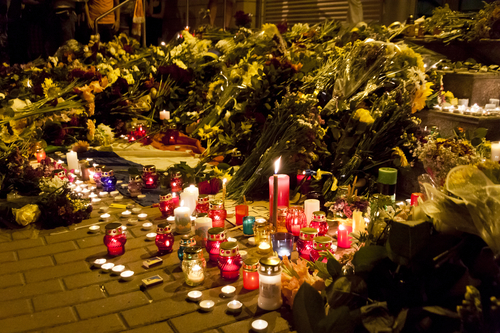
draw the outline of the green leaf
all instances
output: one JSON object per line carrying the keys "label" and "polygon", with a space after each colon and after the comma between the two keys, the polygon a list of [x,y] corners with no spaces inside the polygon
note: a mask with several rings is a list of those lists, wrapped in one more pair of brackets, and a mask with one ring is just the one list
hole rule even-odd
{"label": "green leaf", "polygon": [[431,223],[424,220],[417,220],[415,221],[393,222],[391,228],[391,232],[387,243],[388,255],[391,260],[401,265],[408,265],[415,255],[422,251],[430,241]]}
{"label": "green leaf", "polygon": [[324,302],[318,291],[307,283],[303,283],[299,289],[295,297],[292,311],[296,330],[299,333],[314,333],[319,332],[319,322],[325,318]]}
{"label": "green leaf", "polygon": [[371,245],[373,246],[367,246],[363,247],[358,251],[355,254],[353,258],[352,263],[355,267],[356,273],[366,271],[372,270],[376,263],[383,259],[387,257],[387,252],[384,246]]}
{"label": "green leaf", "polygon": [[319,322],[320,332],[336,333],[334,332],[345,333],[354,332],[354,330],[359,323],[359,318],[351,316],[348,306],[342,306],[335,309],[330,309],[328,316]]}
{"label": "green leaf", "polygon": [[330,275],[332,276],[333,280],[335,280],[341,275],[342,269],[342,265],[334,258],[329,258],[327,264],[327,268]]}

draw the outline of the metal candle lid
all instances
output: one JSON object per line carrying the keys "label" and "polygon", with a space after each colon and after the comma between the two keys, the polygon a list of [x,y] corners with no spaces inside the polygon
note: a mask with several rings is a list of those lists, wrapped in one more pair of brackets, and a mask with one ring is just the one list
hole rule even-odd
{"label": "metal candle lid", "polygon": [[221,200],[214,200],[210,201],[210,208],[211,210],[215,210],[224,209],[223,201]]}
{"label": "metal candle lid", "polygon": [[165,194],[160,194],[159,196],[159,200],[162,201],[170,201],[172,199],[172,195],[171,193],[167,193]]}
{"label": "metal candle lid", "polygon": [[122,224],[121,224],[117,222],[112,222],[114,223],[110,223],[105,226],[106,234],[112,236],[114,236],[122,234]]}
{"label": "metal candle lid", "polygon": [[254,272],[258,271],[259,265],[259,260],[256,258],[248,258],[244,260],[243,265],[243,270],[249,272]]}
{"label": "metal candle lid", "polygon": [[109,177],[114,176],[114,171],[111,169],[106,169],[102,171],[102,177]]}
{"label": "metal candle lid", "polygon": [[101,172],[102,172],[102,171],[105,167],[105,165],[97,165],[99,166],[95,166],[94,169],[96,173]]}
{"label": "metal candle lid", "polygon": [[319,211],[315,211],[317,212],[313,212],[313,219],[319,221],[326,221],[326,216],[325,212]]}
{"label": "metal candle lid", "polygon": [[143,172],[146,173],[156,173],[156,166],[154,165],[146,165],[144,166],[143,167]]}
{"label": "metal candle lid", "polygon": [[332,239],[331,237],[327,236],[318,236],[313,239],[313,247],[315,250],[322,251],[326,251],[331,249],[333,240]]}
{"label": "metal candle lid", "polygon": [[189,235],[189,234],[187,235],[182,235],[181,237],[180,246],[189,247],[196,245],[196,242],[193,235]]}
{"label": "metal candle lid", "polygon": [[198,246],[192,246],[190,247],[186,247],[183,252],[183,258],[184,260],[188,260],[203,259],[203,251],[202,247]]}
{"label": "metal candle lid", "polygon": [[169,234],[171,233],[171,229],[170,224],[166,223],[160,223],[162,224],[158,224],[156,232],[158,234]]}
{"label": "metal candle lid", "polygon": [[201,194],[200,196],[199,194],[198,201],[197,199],[198,204],[205,204],[209,202],[209,196],[205,194]]}
{"label": "metal candle lid", "polygon": [[237,242],[225,242],[220,245],[219,255],[222,256],[229,257],[238,255],[238,247]]}
{"label": "metal candle lid", "polygon": [[210,228],[208,231],[208,239],[213,241],[218,240],[225,240],[226,238],[225,232],[224,228],[217,227],[215,228]]}
{"label": "metal candle lid", "polygon": [[318,234],[318,230],[315,228],[302,228],[301,230],[300,228],[299,238],[302,240],[308,241],[312,241]]}
{"label": "metal candle lid", "polygon": [[130,181],[142,181],[142,179],[140,175],[138,174],[130,174],[129,179],[130,177]]}
{"label": "metal candle lid", "polygon": [[174,172],[171,174],[172,178],[180,178],[182,177],[182,173],[180,172]]}
{"label": "metal candle lid", "polygon": [[260,265],[259,272],[260,272],[267,275],[275,275],[281,273],[281,260],[278,258],[280,257],[273,256],[269,257],[264,257],[259,260]]}

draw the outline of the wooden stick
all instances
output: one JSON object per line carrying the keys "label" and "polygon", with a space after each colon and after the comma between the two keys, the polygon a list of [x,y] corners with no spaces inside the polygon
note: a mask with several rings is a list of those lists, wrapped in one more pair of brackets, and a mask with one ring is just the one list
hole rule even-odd
{"label": "wooden stick", "polygon": [[243,199],[244,205],[248,205],[247,204],[246,196],[244,194]]}

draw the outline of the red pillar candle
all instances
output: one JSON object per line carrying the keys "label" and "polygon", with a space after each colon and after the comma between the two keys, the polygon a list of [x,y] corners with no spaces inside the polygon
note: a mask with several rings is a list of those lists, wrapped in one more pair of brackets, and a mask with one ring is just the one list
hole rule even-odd
{"label": "red pillar candle", "polygon": [[243,277],[243,287],[248,290],[254,290],[259,288],[259,272],[258,274],[259,260],[256,258],[248,258],[244,260],[243,265],[242,273]]}
{"label": "red pillar candle", "polygon": [[326,214],[321,211],[317,211],[313,213],[313,218],[310,224],[311,229],[312,228],[316,228],[318,231],[318,236],[324,236],[328,233],[329,227],[328,223],[326,219]]}
{"label": "red pillar candle", "polygon": [[290,185],[289,176],[284,174],[279,174],[269,177],[269,209],[272,220],[272,216],[274,201],[274,179],[276,175],[278,185],[277,192],[277,207],[284,206],[289,207],[289,187]]}
{"label": "red pillar candle", "polygon": [[220,245],[220,250],[218,260],[218,265],[222,278],[230,280],[238,279],[240,274],[240,269],[242,266],[242,262],[237,243],[235,242],[225,242]]}
{"label": "red pillar candle", "polygon": [[418,198],[422,198],[423,201],[424,197],[423,193],[412,193],[411,196],[411,206],[418,206]]}
{"label": "red pillar candle", "polygon": [[210,228],[208,231],[208,238],[206,246],[206,249],[209,254],[209,260],[212,262],[217,262],[219,255],[220,248],[220,244],[227,241],[224,229],[222,228]]}
{"label": "red pillar candle", "polygon": [[339,222],[339,224],[337,234],[337,246],[343,248],[350,248],[351,246],[351,241],[349,235],[352,231],[352,224],[351,224],[347,222]]}
{"label": "red pillar candle", "polygon": [[167,223],[162,223],[157,226],[157,227],[155,243],[158,248],[158,252],[163,253],[168,253],[172,252],[174,241],[174,237],[171,231],[170,225]]}
{"label": "red pillar candle", "polygon": [[174,210],[171,192],[166,194],[160,194],[159,197],[159,209],[162,214],[163,217],[166,218],[174,215]]}
{"label": "red pillar candle", "polygon": [[225,224],[225,220],[227,215],[227,213],[224,207],[223,202],[222,200],[214,200],[210,201],[210,209],[208,213],[208,217],[212,219],[212,227],[215,228],[224,228]]}
{"label": "red pillar candle", "polygon": [[297,250],[299,253],[300,257],[305,258],[303,259],[309,260],[309,256],[310,252],[313,248],[313,240],[318,234],[316,229],[314,228],[302,228],[300,231],[299,241],[298,239],[297,244]]}
{"label": "red pillar candle", "polygon": [[106,234],[104,237],[104,243],[108,250],[108,255],[113,256],[118,256],[124,254],[125,250],[124,245],[126,242],[126,236],[122,229],[122,225],[119,223],[113,222],[115,223],[110,223],[105,226]]}
{"label": "red pillar candle", "polygon": [[289,208],[286,219],[286,225],[288,232],[293,234],[294,236],[298,237],[301,229],[307,226],[307,222],[305,214],[301,206],[293,206]]}
{"label": "red pillar candle", "polygon": [[243,223],[243,218],[246,216],[248,216],[249,210],[249,209],[248,205],[238,205],[235,207],[235,211],[236,225],[242,225]]}
{"label": "red pillar candle", "polygon": [[311,176],[310,175],[306,175],[306,172],[305,171],[301,171],[303,172],[297,174],[297,186],[300,185],[300,193],[303,194],[307,194],[309,191],[309,186],[311,178]]}
{"label": "red pillar candle", "polygon": [[[322,255],[322,253],[326,252],[327,251],[333,254],[334,252],[332,245],[333,241],[331,237],[327,236],[318,236],[313,239],[313,247],[311,251],[310,252],[310,256],[309,260],[313,262],[317,261]],[[325,257],[322,261],[322,262],[327,263],[328,259]]]}

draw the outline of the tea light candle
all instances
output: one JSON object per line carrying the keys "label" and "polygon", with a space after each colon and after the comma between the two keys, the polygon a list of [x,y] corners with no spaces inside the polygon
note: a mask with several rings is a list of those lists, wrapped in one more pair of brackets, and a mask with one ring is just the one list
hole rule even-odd
{"label": "tea light candle", "polygon": [[142,213],[138,215],[138,219],[141,221],[143,221],[147,219],[148,215],[149,214],[143,213]]}
{"label": "tea light candle", "polygon": [[175,217],[173,216],[168,216],[170,217],[166,217],[168,218],[166,219],[169,224],[174,224],[175,222]]}
{"label": "tea light candle", "polygon": [[239,253],[241,257],[242,260],[246,259],[248,256],[248,252],[244,250],[240,250]]}
{"label": "tea light candle", "polygon": [[115,275],[119,275],[125,270],[125,266],[123,265],[117,265],[112,268],[112,273]]}
{"label": "tea light candle", "polygon": [[101,267],[102,270],[106,272],[112,271],[110,270],[116,265],[113,263],[104,263]]}
{"label": "tea light candle", "polygon": [[117,191],[113,191],[109,193],[111,196],[111,197],[115,197],[119,195],[119,192]]}
{"label": "tea light candle", "polygon": [[93,225],[89,227],[89,232],[94,233],[96,233],[100,232],[100,226],[94,225]]}
{"label": "tea light candle", "polygon": [[[90,199],[94,199],[98,197],[97,196],[95,193],[90,193],[89,196]],[[91,188],[90,190],[92,190]]]}
{"label": "tea light candle", "polygon": [[160,120],[166,120],[170,119],[170,112],[165,110],[161,111],[160,112]]}
{"label": "tea light candle", "polygon": [[267,330],[268,325],[267,321],[260,319],[253,321],[251,325],[253,330],[259,333],[268,331]]}
{"label": "tea light candle", "polygon": [[156,239],[157,234],[153,232],[152,233],[148,233],[146,236],[146,238],[148,241],[152,241]]}
{"label": "tea light candle", "polygon": [[237,239],[232,237],[228,237],[227,240],[229,242],[237,242]]}
{"label": "tea light candle", "polygon": [[150,230],[152,228],[153,224],[154,223],[149,222],[144,223],[142,225],[142,229],[145,230]]}
{"label": "tea light candle", "polygon": [[105,192],[103,191],[99,193],[99,196],[102,198],[104,198],[108,196],[108,192]]}
{"label": "tea light candle", "polygon": [[228,312],[233,313],[237,313],[241,312],[243,304],[239,301],[237,300],[233,300],[227,303],[227,308]]}
{"label": "tea light candle", "polygon": [[122,189],[124,189],[128,188],[128,184],[122,184],[120,185]]}
{"label": "tea light candle", "polygon": [[271,251],[271,247],[269,243],[265,242],[261,242],[258,247],[258,251],[263,254],[265,254]]}
{"label": "tea light candle", "polygon": [[110,214],[108,213],[104,213],[106,214],[102,214],[100,217],[101,221],[107,221],[105,222],[109,221],[110,217]]}
{"label": "tea light candle", "polygon": [[102,206],[99,208],[99,212],[103,213],[107,213],[109,209],[109,206],[104,205],[106,206]]}
{"label": "tea light candle", "polygon": [[222,295],[224,297],[232,297],[234,294],[236,290],[237,289],[233,286],[227,285],[229,286],[226,286],[221,289]]}
{"label": "tea light candle", "polygon": [[174,146],[175,150],[178,150],[182,147],[179,146]]}
{"label": "tea light candle", "polygon": [[133,214],[137,215],[138,214],[142,211],[142,208],[132,208],[132,210],[131,210]]}
{"label": "tea light candle", "polygon": [[139,222],[137,221],[139,220],[131,218],[129,219],[128,220],[127,224],[131,226],[135,225]]}
{"label": "tea light candle", "polygon": [[114,197],[114,201],[120,201],[124,198],[123,197],[122,195],[119,195]]}
{"label": "tea light candle", "polygon": [[133,279],[134,273],[134,272],[130,270],[126,270],[120,274],[121,280],[125,281],[129,281]]}
{"label": "tea light candle", "polygon": [[82,198],[85,199],[89,198],[90,192],[90,190],[88,189],[83,189],[81,193],[82,194]]}
{"label": "tea light candle", "polygon": [[213,310],[215,304],[214,301],[210,300],[203,300],[205,301],[201,301],[199,305],[200,305],[200,308],[202,311],[209,312]]}
{"label": "tea light candle", "polygon": [[124,218],[129,218],[131,216],[132,212],[128,210],[126,210],[122,212],[121,215]]}
{"label": "tea light candle", "polygon": [[146,195],[142,194],[140,195],[138,195],[137,198],[140,199],[145,199],[146,197]]}
{"label": "tea light candle", "polygon": [[187,295],[189,300],[195,302],[200,301],[202,297],[202,292],[197,290],[193,290],[195,291],[190,291]]}
{"label": "tea light candle", "polygon": [[250,237],[249,239],[248,237],[248,242],[250,245],[255,246],[256,242],[255,237]]}
{"label": "tea light candle", "polygon": [[106,263],[107,260],[102,258],[98,259],[95,259],[93,263],[93,266],[97,268],[101,268],[102,265]]}
{"label": "tea light candle", "polygon": [[101,199],[99,198],[93,198],[91,201],[92,205],[97,207],[101,202]]}

